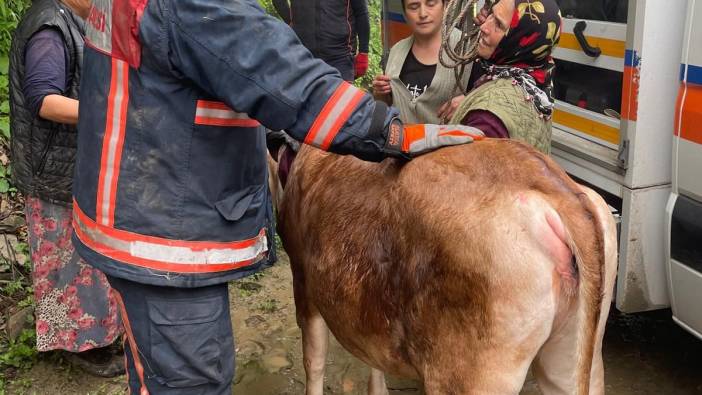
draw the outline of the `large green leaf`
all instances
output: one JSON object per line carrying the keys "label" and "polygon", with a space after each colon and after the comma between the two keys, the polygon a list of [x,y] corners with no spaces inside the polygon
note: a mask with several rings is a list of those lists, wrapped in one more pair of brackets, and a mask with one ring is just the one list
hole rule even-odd
{"label": "large green leaf", "polygon": [[9,191],[10,187],[9,183],[7,179],[2,178],[1,180],[0,178],[0,193],[6,193]]}
{"label": "large green leaf", "polygon": [[4,137],[7,140],[11,139],[10,138],[10,132],[9,117],[5,116],[0,116],[0,136]]}
{"label": "large green leaf", "polygon": [[7,56],[0,56],[0,74],[6,75],[8,74],[9,64],[9,57]]}

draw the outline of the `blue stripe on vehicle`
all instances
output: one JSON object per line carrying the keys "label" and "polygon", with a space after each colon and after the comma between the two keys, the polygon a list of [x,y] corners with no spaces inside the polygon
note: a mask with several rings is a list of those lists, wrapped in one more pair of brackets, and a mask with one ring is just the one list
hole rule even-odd
{"label": "blue stripe on vehicle", "polygon": [[687,78],[686,82],[691,84],[702,85],[702,67],[694,65],[681,64],[680,71],[680,80],[683,81],[685,80],[685,69],[687,65]]}
{"label": "blue stripe on vehicle", "polygon": [[639,64],[641,59],[636,52],[636,51],[630,49],[626,49],[625,52],[625,66],[633,67],[637,67]]}
{"label": "blue stripe on vehicle", "polygon": [[402,23],[406,23],[405,19],[403,14],[399,13],[389,12],[386,13],[388,20]]}

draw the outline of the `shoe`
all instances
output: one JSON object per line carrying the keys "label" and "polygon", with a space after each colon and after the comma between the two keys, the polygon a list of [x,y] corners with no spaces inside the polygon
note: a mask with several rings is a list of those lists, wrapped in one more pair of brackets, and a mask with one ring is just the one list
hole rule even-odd
{"label": "shoe", "polygon": [[110,346],[77,353],[66,353],[66,357],[71,364],[92,375],[107,378],[111,378],[125,374],[125,362],[123,354],[115,353]]}

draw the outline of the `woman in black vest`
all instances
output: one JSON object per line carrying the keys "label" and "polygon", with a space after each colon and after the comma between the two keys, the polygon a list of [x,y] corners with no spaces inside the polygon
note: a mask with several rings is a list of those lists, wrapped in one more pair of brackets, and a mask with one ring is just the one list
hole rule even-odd
{"label": "woman in black vest", "polygon": [[84,23],[90,8],[90,0],[35,0],[14,33],[10,61],[10,96],[13,176],[15,184],[25,196],[27,225],[33,270],[32,274],[36,304],[37,347],[39,351],[62,350],[80,354],[69,354],[69,359],[90,373],[110,377],[124,372],[123,361],[111,348],[102,348],[112,344],[122,332],[117,308],[104,275],[84,263],[75,252],[70,240],[72,232],[71,188],[76,148],[76,127],[78,116],[78,94],[82,60]]}

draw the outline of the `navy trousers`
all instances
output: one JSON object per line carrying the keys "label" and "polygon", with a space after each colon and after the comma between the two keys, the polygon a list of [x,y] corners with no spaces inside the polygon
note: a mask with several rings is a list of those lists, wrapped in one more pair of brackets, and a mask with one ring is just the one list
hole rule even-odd
{"label": "navy trousers", "polygon": [[323,59],[327,64],[335,68],[340,72],[343,79],[349,82],[353,83],[354,79],[354,57],[350,55],[344,57],[333,59]]}
{"label": "navy trousers", "polygon": [[130,394],[149,395],[169,394],[174,395],[194,394],[231,395],[231,387],[234,374],[235,353],[226,283],[200,288],[178,288],[147,285],[109,276],[110,285],[117,293],[125,329],[125,350]]}

